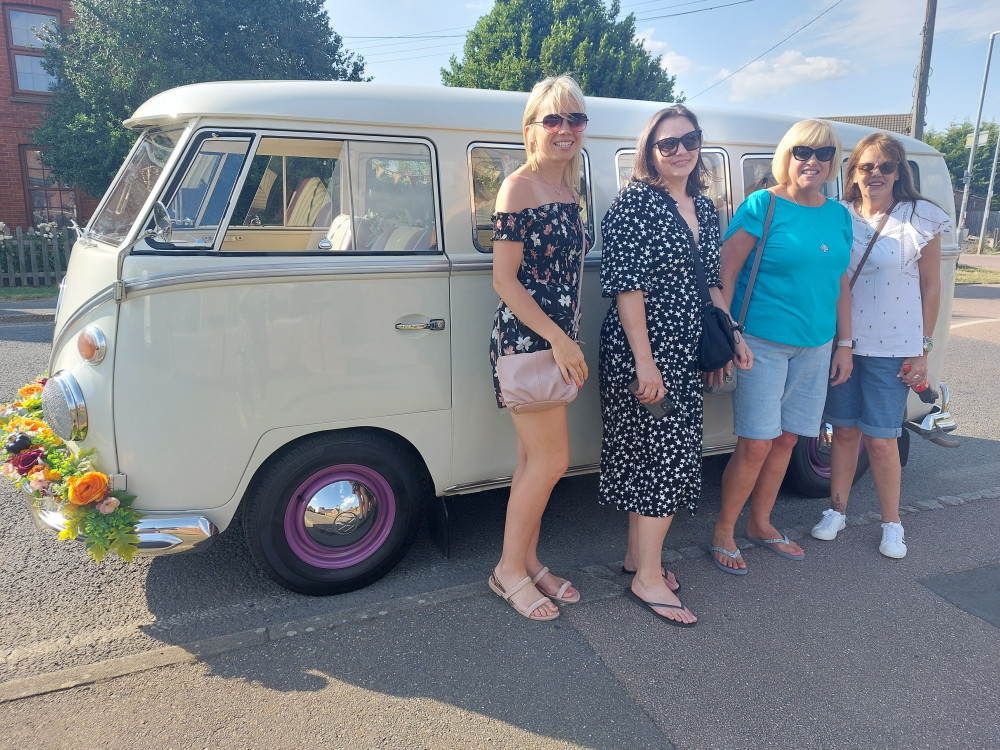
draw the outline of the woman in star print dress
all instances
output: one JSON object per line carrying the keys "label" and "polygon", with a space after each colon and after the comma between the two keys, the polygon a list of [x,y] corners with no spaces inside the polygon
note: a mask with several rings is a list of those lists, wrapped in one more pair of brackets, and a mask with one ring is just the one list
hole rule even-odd
{"label": "woman in star print dress", "polygon": [[[603,247],[601,277],[604,296],[614,299],[602,327],[600,351],[600,393],[604,428],[599,500],[629,512],[629,533],[624,568],[636,570],[629,594],[672,624],[690,628],[698,621],[673,593],[680,585],[661,566],[662,545],[673,516],[681,506],[695,512],[701,488],[703,379],[696,360],[703,314],[691,250],[691,235],[697,243],[713,300],[722,307],[719,277],[719,221],[712,201],[703,195],[707,172],[700,155],[701,135],[695,115],[679,104],[654,114],[639,137],[632,181],[621,190],[602,222]],[[662,400],[667,395],[676,411],[664,417],[656,417],[644,406]],[[639,384],[635,394],[628,385],[634,380]]]}
{"label": "woman in star print dress", "polygon": [[[588,373],[583,353],[576,341],[574,318],[579,304],[578,287],[586,245],[577,195],[572,186],[579,182],[582,139],[587,122],[583,93],[572,77],[560,76],[545,79],[533,88],[524,112],[523,129],[527,162],[504,180],[497,195],[494,220],[493,283],[501,299],[495,318],[490,355],[498,406],[504,406],[496,376],[497,357],[550,348],[565,380],[582,386]],[[522,615],[533,620],[553,620],[560,614],[553,601],[566,604],[580,601],[580,595],[570,582],[555,576],[539,561],[537,551],[541,519],[553,487],[569,465],[569,436],[565,404],[542,411],[511,413],[518,440],[518,461],[513,476],[507,510],[501,559],[489,578],[489,587]]]}

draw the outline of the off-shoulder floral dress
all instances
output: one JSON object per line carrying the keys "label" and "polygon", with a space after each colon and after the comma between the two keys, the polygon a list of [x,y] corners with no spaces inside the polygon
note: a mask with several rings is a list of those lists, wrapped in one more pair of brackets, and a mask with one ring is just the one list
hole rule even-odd
{"label": "off-shoulder floral dress", "polygon": [[[701,486],[703,416],[702,403],[702,378],[697,361],[697,349],[702,327],[702,310],[687,228],[670,209],[669,196],[643,182],[631,182],[619,193],[602,222],[603,243],[601,277],[604,297],[613,298],[601,331],[599,370],[603,431],[599,502],[650,517],[672,516],[681,505],[693,513],[697,507]],[[653,356],[676,412],[661,419],[654,418],[627,388],[636,375],[635,360],[620,318],[615,296],[620,293],[639,290],[644,293],[646,324]],[[697,195],[694,200],[699,229],[699,250],[709,286],[720,286],[720,234],[718,217],[711,199]]]}
{"label": "off-shoulder floral dress", "polygon": [[[493,214],[494,240],[521,242],[524,248],[517,278],[543,310],[574,340],[577,334],[574,324],[579,303],[579,282],[588,241],[581,217],[580,206],[576,203],[555,202],[515,213],[497,212]],[[497,377],[496,366],[500,356],[550,349],[550,344],[542,337],[518,320],[502,299],[496,311],[490,349],[491,368],[498,407],[505,408]]]}

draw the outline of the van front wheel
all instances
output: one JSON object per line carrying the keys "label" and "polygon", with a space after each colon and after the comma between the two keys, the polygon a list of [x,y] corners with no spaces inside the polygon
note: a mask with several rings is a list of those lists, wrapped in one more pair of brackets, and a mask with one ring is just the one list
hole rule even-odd
{"label": "van front wheel", "polygon": [[329,595],[358,589],[380,579],[398,563],[412,542],[419,525],[422,475],[410,454],[388,436],[369,429],[317,436],[295,444],[277,456],[255,483],[245,502],[244,529],[250,550],[259,566],[283,587],[308,595]]}

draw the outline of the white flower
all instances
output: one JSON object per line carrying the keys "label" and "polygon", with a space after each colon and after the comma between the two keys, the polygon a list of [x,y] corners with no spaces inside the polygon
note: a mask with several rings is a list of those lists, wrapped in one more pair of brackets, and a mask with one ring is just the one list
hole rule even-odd
{"label": "white flower", "polygon": [[571,298],[568,294],[560,295],[559,302],[561,306],[567,307],[571,305]]}
{"label": "white flower", "polygon": [[520,351],[525,351],[531,346],[532,340],[527,336],[519,336],[516,341],[516,349]]}
{"label": "white flower", "polygon": [[501,314],[501,318],[503,322],[509,322],[514,316],[512,312],[509,308],[505,306]]}
{"label": "white flower", "polygon": [[530,236],[532,240],[534,245],[537,246],[541,244],[541,241],[539,236],[538,233],[532,233]]}

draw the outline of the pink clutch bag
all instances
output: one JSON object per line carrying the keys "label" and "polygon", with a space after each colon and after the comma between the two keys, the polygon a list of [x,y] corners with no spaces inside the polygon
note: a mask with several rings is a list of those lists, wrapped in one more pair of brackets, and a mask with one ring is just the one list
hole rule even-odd
{"label": "pink clutch bag", "polygon": [[517,414],[545,410],[572,402],[578,395],[578,388],[574,381],[566,384],[556,363],[551,348],[534,352],[506,355],[499,358],[497,365],[498,380],[505,405]]}

